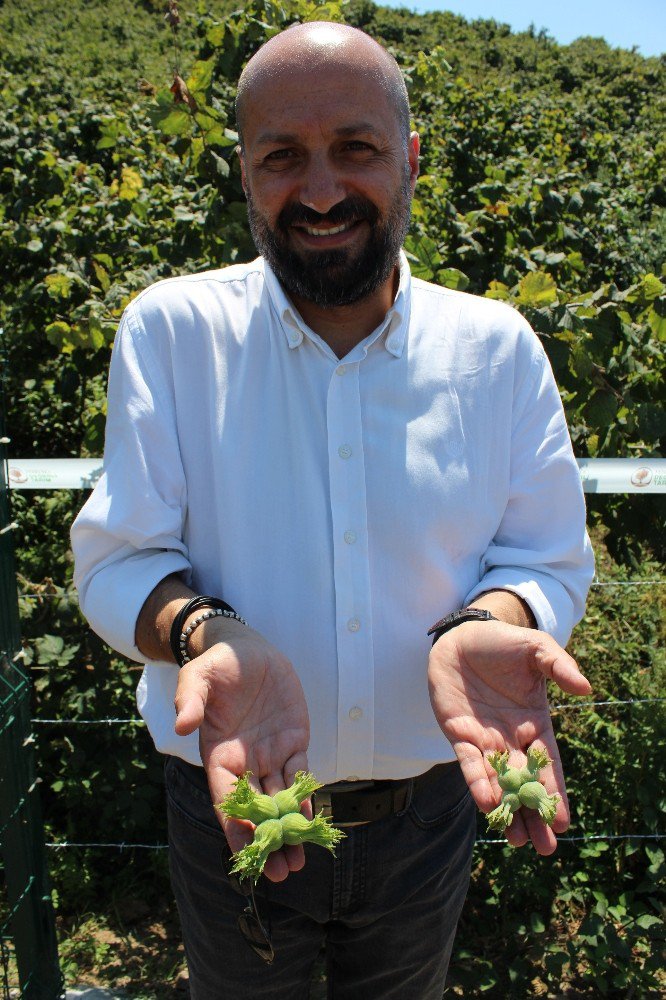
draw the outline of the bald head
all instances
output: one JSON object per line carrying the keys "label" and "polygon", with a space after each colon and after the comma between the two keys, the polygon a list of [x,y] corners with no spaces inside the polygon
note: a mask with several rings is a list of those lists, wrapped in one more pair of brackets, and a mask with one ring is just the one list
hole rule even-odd
{"label": "bald head", "polygon": [[384,91],[395,112],[403,142],[406,147],[410,132],[410,116],[407,90],[399,68],[394,58],[379,44],[359,29],[334,22],[310,22],[291,26],[265,43],[248,62],[240,77],[236,99],[236,121],[242,148],[247,107],[252,94],[265,87],[279,87],[281,76],[295,72],[316,72],[321,67],[336,68],[346,79],[351,74],[375,80]]}

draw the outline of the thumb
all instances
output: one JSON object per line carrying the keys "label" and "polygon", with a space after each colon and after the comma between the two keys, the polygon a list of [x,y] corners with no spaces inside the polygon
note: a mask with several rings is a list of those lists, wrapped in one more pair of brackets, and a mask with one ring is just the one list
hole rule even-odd
{"label": "thumb", "polygon": [[535,666],[546,677],[554,681],[564,692],[575,695],[589,695],[592,690],[590,683],[581,671],[576,662],[551,636],[542,634],[535,650],[534,658]]}
{"label": "thumb", "polygon": [[208,683],[191,664],[187,664],[180,670],[174,702],[176,713],[175,731],[177,735],[184,736],[191,734],[202,724],[208,696]]}

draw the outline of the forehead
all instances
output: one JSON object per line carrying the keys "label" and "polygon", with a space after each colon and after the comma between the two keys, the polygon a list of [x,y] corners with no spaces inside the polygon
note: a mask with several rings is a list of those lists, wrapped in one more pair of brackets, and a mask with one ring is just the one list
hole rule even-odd
{"label": "forehead", "polygon": [[389,137],[398,132],[398,112],[386,81],[378,71],[334,61],[323,64],[304,66],[285,65],[256,77],[245,97],[243,131],[246,144],[251,144],[270,134],[286,133],[302,137],[343,134],[345,130],[359,131],[358,126],[364,124],[376,132]]}

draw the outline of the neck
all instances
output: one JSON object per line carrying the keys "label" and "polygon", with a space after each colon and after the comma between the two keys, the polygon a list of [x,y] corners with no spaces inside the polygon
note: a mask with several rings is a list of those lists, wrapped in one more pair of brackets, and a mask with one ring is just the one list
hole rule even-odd
{"label": "neck", "polygon": [[380,324],[393,304],[399,283],[399,270],[397,266],[385,283],[367,298],[348,306],[330,307],[322,307],[295,295],[291,297],[305,323],[327,343],[339,358],[343,358],[348,353]]}

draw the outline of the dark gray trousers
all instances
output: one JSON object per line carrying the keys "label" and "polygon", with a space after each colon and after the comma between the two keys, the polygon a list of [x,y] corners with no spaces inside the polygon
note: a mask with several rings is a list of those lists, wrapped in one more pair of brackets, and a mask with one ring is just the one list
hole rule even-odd
{"label": "dark gray trousers", "polygon": [[262,921],[270,924],[276,958],[269,967],[256,956],[241,936],[236,923],[246,899],[228,879],[229,849],[211,803],[204,772],[176,758],[168,758],[165,767],[168,810],[171,876],[181,920],[193,1000],[308,1000],[310,977],[323,943],[326,949],[328,996],[335,1000],[441,1000],[455,932],[467,890],[476,825],[475,808],[457,763],[437,767],[427,787],[411,787],[404,812],[364,825],[345,828],[346,837],[338,846],[335,859],[323,848],[306,844],[306,866],[277,885],[261,879],[255,892]]}

